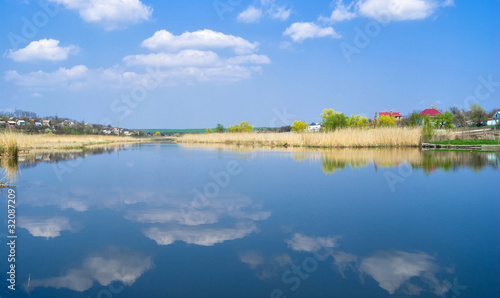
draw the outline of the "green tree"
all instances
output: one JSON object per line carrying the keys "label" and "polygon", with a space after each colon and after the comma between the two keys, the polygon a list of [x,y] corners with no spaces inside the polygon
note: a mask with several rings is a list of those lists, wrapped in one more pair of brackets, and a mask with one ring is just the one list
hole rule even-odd
{"label": "green tree", "polygon": [[384,116],[380,116],[377,123],[377,127],[393,127],[397,125],[396,120],[394,117],[383,115]]}
{"label": "green tree", "polygon": [[453,116],[451,112],[447,111],[443,114],[440,114],[435,116],[433,119],[434,125],[436,129],[449,129],[453,128]]}
{"label": "green tree", "polygon": [[332,109],[325,109],[322,114],[321,116],[322,120],[322,126],[325,131],[333,131],[337,129],[348,127],[348,120],[349,118],[342,113],[336,112]]}
{"label": "green tree", "polygon": [[365,128],[369,126],[370,124],[370,122],[368,118],[366,117],[363,117],[359,118],[359,119],[357,123],[357,127],[360,128]]}
{"label": "green tree", "polygon": [[420,113],[416,112],[414,112],[410,115],[408,125],[412,127],[419,126],[422,124],[423,117]]}
{"label": "green tree", "polygon": [[475,126],[479,126],[483,123],[481,122],[487,121],[487,113],[477,102],[470,107],[470,120],[471,120],[477,125]]}
{"label": "green tree", "polygon": [[219,133],[223,133],[225,130],[223,125],[219,123],[214,130],[214,132]]}
{"label": "green tree", "polygon": [[154,137],[161,137],[161,134],[158,130],[156,133],[155,131]]}
{"label": "green tree", "polygon": [[207,128],[205,131],[205,133],[213,133],[214,132],[211,128]]}
{"label": "green tree", "polygon": [[355,115],[351,114],[351,115],[348,119],[348,127],[354,128],[358,127],[358,123],[360,119],[360,115]]}
{"label": "green tree", "polygon": [[465,112],[461,110],[457,110],[453,115],[453,119],[452,122],[455,127],[465,127],[467,124],[467,117]]}
{"label": "green tree", "polygon": [[291,127],[291,131],[293,132],[297,132],[298,133],[307,131],[309,129],[309,125],[306,122],[302,121],[294,121]]}
{"label": "green tree", "polygon": [[422,135],[423,140],[426,141],[431,140],[434,135],[435,131],[433,127],[432,123],[429,116],[425,116],[423,120]]}
{"label": "green tree", "polygon": [[236,132],[242,133],[246,133],[253,132],[253,127],[248,121],[244,121],[239,124],[233,125],[235,126],[230,126],[228,127],[228,131],[232,133],[238,133]]}

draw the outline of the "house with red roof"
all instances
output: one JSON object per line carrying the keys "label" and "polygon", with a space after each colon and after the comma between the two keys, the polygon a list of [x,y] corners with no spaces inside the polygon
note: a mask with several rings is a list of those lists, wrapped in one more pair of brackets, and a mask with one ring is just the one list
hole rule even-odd
{"label": "house with red roof", "polygon": [[421,112],[421,115],[425,117],[425,116],[434,117],[437,115],[441,115],[442,113],[436,109],[430,108],[432,109],[425,109],[425,110]]}
{"label": "house with red roof", "polygon": [[398,112],[394,112],[390,111],[391,112],[381,112],[380,111],[379,116],[388,116],[396,118],[397,121],[400,121],[403,117],[403,115],[402,114]]}

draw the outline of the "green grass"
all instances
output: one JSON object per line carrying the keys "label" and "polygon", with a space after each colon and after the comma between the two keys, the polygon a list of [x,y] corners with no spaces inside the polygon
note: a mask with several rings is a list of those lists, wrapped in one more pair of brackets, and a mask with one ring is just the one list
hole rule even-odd
{"label": "green grass", "polygon": [[[461,149],[431,149],[429,150],[425,150],[425,152],[431,151],[432,152],[460,152],[469,153],[471,152],[467,149],[459,150]],[[482,150],[473,150],[472,153],[500,153],[500,151]]]}
{"label": "green grass", "polygon": [[431,144],[444,145],[500,145],[500,140],[450,140],[448,141],[439,141],[431,142]]}

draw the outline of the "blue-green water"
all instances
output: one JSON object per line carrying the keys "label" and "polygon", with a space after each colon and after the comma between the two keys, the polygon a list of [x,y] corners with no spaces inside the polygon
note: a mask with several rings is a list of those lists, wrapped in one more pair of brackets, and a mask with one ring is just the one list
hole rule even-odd
{"label": "blue-green water", "polygon": [[21,160],[16,186],[17,235],[16,244],[16,292],[7,288],[7,200],[2,200],[3,220],[0,255],[1,297],[169,297],[496,297],[500,297],[499,238],[499,154],[489,153],[422,152],[418,150],[347,150],[302,152],[243,148],[210,148],[162,144],[146,145],[82,156],[41,155],[30,163]]}

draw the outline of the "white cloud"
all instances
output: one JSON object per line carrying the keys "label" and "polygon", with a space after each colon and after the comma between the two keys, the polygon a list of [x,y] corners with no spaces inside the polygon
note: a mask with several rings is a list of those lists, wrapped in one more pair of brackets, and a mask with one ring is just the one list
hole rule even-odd
{"label": "white cloud", "polygon": [[118,248],[110,248],[104,252],[90,256],[84,259],[83,264],[81,268],[68,270],[66,274],[62,276],[53,278],[31,280],[30,287],[32,289],[39,287],[67,288],[74,291],[81,292],[88,290],[93,286],[95,280],[102,286],[107,286],[114,281],[118,281],[130,286],[145,272],[151,269],[154,265],[150,257],[136,252],[131,252],[127,250]]}
{"label": "white cloud", "polygon": [[123,59],[126,65],[142,65],[153,66],[168,67],[191,66],[202,66],[213,65],[220,61],[219,56],[215,53],[210,51],[188,50],[184,50],[176,54],[166,53],[154,53],[146,55],[135,55],[127,56]]}
{"label": "white cloud", "polygon": [[77,48],[76,46],[72,45],[65,47],[59,47],[59,43],[60,41],[52,39],[42,39],[38,41],[32,41],[29,45],[22,49],[16,51],[10,50],[8,52],[7,57],[15,61],[19,62],[23,62],[37,60],[42,60],[59,61],[66,60],[70,54],[75,52]]}
{"label": "white cloud", "polygon": [[155,241],[160,245],[169,245],[177,241],[182,241],[188,244],[194,244],[202,246],[212,246],[216,244],[231,240],[240,239],[258,230],[252,222],[248,224],[240,224],[233,228],[209,227],[169,227],[163,228],[153,227],[144,231],[145,236]]}
{"label": "white cloud", "polygon": [[158,31],[151,37],[142,42],[142,46],[154,51],[178,51],[184,49],[233,49],[238,54],[250,54],[258,49],[258,43],[252,43],[242,38],[217,32],[207,29],[203,30],[192,32],[186,32],[180,35],[176,36],[165,30]]}
{"label": "white cloud", "polygon": [[264,259],[260,253],[255,251],[248,251],[239,255],[239,260],[243,263],[248,264],[251,269],[255,269],[256,268],[264,263]]}
{"label": "white cloud", "polygon": [[284,35],[289,37],[295,42],[301,42],[307,39],[314,38],[328,37],[335,38],[340,38],[341,36],[337,33],[335,31],[332,27],[326,27],[324,28],[310,22],[299,22],[293,24],[285,30]]}
{"label": "white cloud", "polygon": [[36,237],[55,238],[60,236],[62,231],[70,231],[72,228],[68,219],[63,217],[45,218],[21,217],[18,222],[19,227],[26,229],[32,235]]}
{"label": "white cloud", "polygon": [[271,61],[268,57],[264,55],[260,55],[252,54],[253,55],[238,56],[227,59],[227,63],[230,64],[267,64],[271,63]]}
{"label": "white cloud", "polygon": [[298,233],[293,235],[292,239],[286,241],[290,248],[296,251],[313,252],[321,248],[332,248],[336,246],[336,242],[338,241],[338,237],[314,237],[308,236]]}
{"label": "white cloud", "polygon": [[362,261],[359,270],[369,275],[378,282],[380,287],[386,290],[389,294],[393,294],[405,284],[407,289],[411,289],[411,294],[416,295],[424,290],[413,284],[409,283],[410,279],[418,277],[424,281],[436,295],[440,295],[448,290],[447,286],[436,278],[439,268],[434,263],[434,258],[424,253],[411,253],[400,251],[396,251],[392,253],[386,252],[380,252]]}
{"label": "white cloud", "polygon": [[358,9],[360,14],[369,18],[382,19],[390,18],[391,21],[418,20],[427,18],[434,13],[438,6],[437,2],[433,0],[365,0],[358,3]]}
{"label": "white cloud", "polygon": [[5,80],[16,84],[22,86],[34,87],[38,86],[53,85],[70,86],[82,81],[86,79],[89,71],[87,67],[83,65],[78,65],[71,68],[67,68],[61,67],[57,70],[53,72],[48,72],[38,71],[32,72],[25,74],[20,74],[16,71],[7,71],[5,75]]}
{"label": "white cloud", "polygon": [[103,25],[106,30],[112,30],[125,28],[129,25],[139,23],[150,19],[153,10],[151,7],[144,5],[140,0],[48,0],[63,5],[65,8],[78,11],[81,18],[88,23],[97,23]]}
{"label": "white cloud", "polygon": [[268,10],[268,14],[271,16],[272,19],[277,19],[283,21],[287,20],[290,16],[292,12],[292,10],[287,8],[283,6],[273,6]]}
{"label": "white cloud", "polygon": [[256,7],[255,5],[251,5],[246,9],[239,14],[236,21],[243,23],[256,23],[260,21],[264,16],[268,16],[272,19],[275,19],[283,21],[287,20],[290,16],[293,11],[285,6],[276,5],[275,0],[260,0],[261,7]]}
{"label": "white cloud", "polygon": [[319,20],[330,23],[339,22],[352,19],[356,17],[357,15],[353,10],[354,2],[348,5],[344,5],[343,0],[338,0],[336,4],[336,7],[329,18],[321,17],[320,16]]}
{"label": "white cloud", "polygon": [[237,20],[238,22],[247,23],[255,23],[259,22],[262,17],[262,10],[253,6],[249,6],[249,7],[238,15]]}

